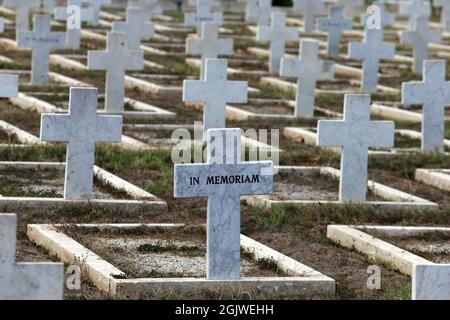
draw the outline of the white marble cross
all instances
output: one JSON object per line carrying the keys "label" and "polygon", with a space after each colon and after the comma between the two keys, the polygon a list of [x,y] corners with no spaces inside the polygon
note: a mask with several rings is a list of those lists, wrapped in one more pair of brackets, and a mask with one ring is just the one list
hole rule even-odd
{"label": "white marble cross", "polygon": [[64,266],[62,263],[29,262],[23,262],[19,263],[15,262],[16,252],[16,244],[17,218],[15,214],[0,214],[0,300],[63,300],[64,274]]}
{"label": "white marble cross", "polygon": [[246,103],[248,96],[248,84],[244,81],[227,81],[227,60],[221,59],[207,59],[205,69],[205,80],[185,80],[183,87],[183,102],[201,103],[204,105],[203,116],[203,131],[205,139],[206,133],[208,129],[217,128],[225,128],[225,110],[227,103]]}
{"label": "white marble cross", "polygon": [[144,12],[139,8],[127,7],[127,17],[126,22],[114,22],[112,26],[112,32],[122,32],[126,34],[127,38],[127,48],[130,50],[140,50],[142,40],[147,40],[153,37],[155,29],[154,24],[150,22],[145,22]]}
{"label": "white marble cross", "polygon": [[442,26],[445,31],[450,31],[450,0],[434,0],[434,5],[438,7],[441,7],[441,22]]}
{"label": "white marble cross", "polygon": [[61,49],[65,47],[65,32],[51,32],[50,26],[51,18],[49,15],[35,15],[33,20],[34,22],[34,31],[28,31],[20,30],[17,34],[17,46],[20,48],[32,48],[32,69],[31,80],[32,84],[41,86],[46,84],[48,82],[49,60],[50,49]]}
{"label": "white marble cross", "polygon": [[409,20],[409,29],[413,31],[418,18],[425,17],[429,18],[431,15],[431,5],[429,1],[419,0],[410,0],[406,1],[401,1],[399,4],[399,14],[401,15],[408,16]]}
{"label": "white marble cross", "polygon": [[361,87],[361,91],[365,93],[377,92],[378,80],[379,64],[381,59],[393,59],[395,54],[395,44],[391,43],[383,42],[384,29],[366,29],[365,30],[363,42],[349,42],[348,59],[354,59],[363,60]]}
{"label": "white marble cross", "polygon": [[322,80],[331,79],[333,76],[333,70],[329,71],[325,71],[326,66],[325,61],[318,59],[319,47],[319,42],[316,40],[310,40],[302,39],[300,44],[299,53],[299,59],[283,58],[281,62],[280,76],[293,77],[297,78],[296,106],[295,111],[295,117],[301,117],[312,118],[314,114],[315,94],[316,84],[318,80]]}
{"label": "white marble cross", "polygon": [[193,164],[176,164],[174,171],[174,197],[208,197],[207,212],[207,280],[240,280],[240,198],[244,195],[261,195],[271,193],[273,189],[273,174],[268,174],[274,170],[272,161],[248,162],[241,162],[241,129],[213,129],[207,131],[207,163]]}
{"label": "white marble cross", "polygon": [[220,55],[233,55],[233,50],[234,42],[232,38],[222,39],[219,38],[219,28],[217,24],[211,23],[203,23],[201,37],[188,37],[186,40],[186,54],[201,55],[201,64],[200,79],[203,80],[205,73],[205,65],[206,59],[212,58],[216,58]]}
{"label": "white marble cross", "polygon": [[257,22],[258,20],[258,0],[247,0],[246,2],[245,21],[246,23],[253,24]]}
{"label": "white marble cross", "polygon": [[40,6],[40,0],[4,0],[2,5],[5,7],[14,9],[16,12],[16,32],[23,30],[29,30],[29,14],[32,9],[38,9]]}
{"label": "white marble cross", "polygon": [[3,33],[4,31],[4,18],[2,17],[0,17],[0,33]]}
{"label": "white marble cross", "polygon": [[[384,2],[381,1],[377,1],[372,5],[377,7],[379,9],[376,13],[380,15],[379,18],[379,22],[381,27],[392,26],[395,22],[396,17],[395,13],[391,13],[386,10]],[[366,12],[361,15],[360,24],[366,27],[366,28],[369,27],[368,24],[375,13],[376,12]]]}
{"label": "white marble cross", "polygon": [[270,42],[270,48],[269,71],[272,73],[279,73],[280,69],[280,64],[285,52],[285,46],[286,42],[298,40],[299,36],[299,30],[296,28],[286,27],[286,14],[281,12],[272,13],[272,22],[270,27],[262,26],[257,28],[257,41],[264,43]]}
{"label": "white marble cross", "polygon": [[197,31],[197,35],[200,35],[202,26],[202,23],[209,22],[214,23],[218,25],[222,25],[223,21],[223,14],[220,12],[211,12],[211,2],[208,0],[198,0],[197,5],[197,11],[194,13],[185,13],[185,26],[195,27]]}
{"label": "white marble cross", "polygon": [[355,10],[364,6],[365,2],[364,0],[337,0],[336,3],[339,6],[343,8],[343,13],[345,17],[354,19],[353,18],[356,14]]}
{"label": "white marble cross", "polygon": [[69,114],[43,114],[41,120],[41,141],[56,142],[68,142],[67,153],[64,198],[68,200],[90,200],[93,188],[93,171],[95,155],[95,146],[97,142],[120,142],[122,135],[122,116],[114,115],[97,115],[97,88],[74,88],[70,88]]}
{"label": "white marble cross", "polygon": [[[66,21],[66,48],[78,50],[80,46],[81,30],[81,22],[92,22],[94,18],[94,10],[90,7],[82,7],[82,0],[68,0],[67,6],[59,6],[55,7],[53,11],[55,20],[62,21]],[[74,15],[79,14],[79,20],[77,24],[77,19]]]}
{"label": "white marble cross", "polygon": [[6,98],[17,97],[18,94],[19,80],[17,75],[13,75],[3,74],[1,75],[0,76],[0,98]]}
{"label": "white marble cross", "polygon": [[394,122],[390,121],[370,121],[370,95],[356,95],[346,94],[344,104],[344,120],[319,120],[318,125],[318,136],[317,141],[319,146],[328,147],[342,147],[339,202],[348,202],[361,203],[366,201],[367,183],[368,147],[392,147],[394,144]]}
{"label": "white marble cross", "polygon": [[163,8],[159,0],[136,0],[128,3],[128,8],[133,7],[139,7],[142,11],[143,16],[145,21],[151,20],[153,18],[162,14],[163,12]]}
{"label": "white marble cross", "polygon": [[443,153],[444,147],[445,106],[450,104],[450,82],[446,80],[446,64],[445,60],[425,60],[423,66],[423,82],[411,82],[402,84],[402,103],[408,105],[423,105],[422,122],[422,150],[427,151],[432,151],[437,150]]}
{"label": "white marble cross", "polygon": [[255,23],[259,26],[269,26],[271,14],[273,10],[272,4],[272,0],[256,0],[259,2],[254,1],[250,1],[247,6],[246,11],[246,23]]}
{"label": "white marble cross", "polygon": [[332,6],[330,10],[330,14],[328,18],[317,18],[317,29],[321,31],[325,31],[328,33],[327,38],[327,52],[330,57],[338,57],[340,53],[340,49],[341,35],[344,30],[352,30],[353,26],[353,19],[344,19],[342,13],[342,9],[337,6]]}
{"label": "white marble cross", "polygon": [[427,17],[418,17],[413,31],[403,31],[401,34],[400,41],[401,45],[412,45],[414,49],[413,50],[413,56],[414,60],[412,65],[413,71],[420,74],[422,70],[422,65],[424,60],[428,59],[428,43],[437,43],[441,42],[441,32],[438,30],[429,29],[429,22]]}
{"label": "white marble cross", "polygon": [[105,5],[107,5],[111,4],[111,0],[83,0],[83,3],[88,3],[93,10],[94,16],[92,22],[95,25],[99,25],[101,7]]}
{"label": "white marble cross", "polygon": [[299,12],[303,15],[304,25],[304,32],[309,33],[313,32],[315,25],[315,16],[319,13],[323,11],[325,7],[325,0],[294,0],[294,4],[293,11]]}
{"label": "white marble cross", "polygon": [[55,5],[55,0],[43,0],[43,11],[48,14],[53,14],[54,9]]}
{"label": "white marble cross", "polygon": [[412,279],[412,300],[450,300],[450,264],[413,264]]}
{"label": "white marble cross", "polygon": [[106,70],[105,105],[105,112],[115,114],[122,114],[124,110],[125,86],[125,72],[128,70],[142,70],[144,67],[144,58],[143,51],[134,51],[128,50],[126,44],[127,41],[125,33],[109,32],[107,39],[107,49],[104,51],[88,51],[88,70]]}

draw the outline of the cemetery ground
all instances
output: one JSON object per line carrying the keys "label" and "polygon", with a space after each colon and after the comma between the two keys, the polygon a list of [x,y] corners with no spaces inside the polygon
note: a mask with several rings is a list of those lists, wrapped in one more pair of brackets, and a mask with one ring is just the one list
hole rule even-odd
{"label": "cemetery ground", "polygon": [[[170,54],[144,52],[145,60],[149,62],[142,71],[128,71],[126,75],[150,82],[159,87],[179,88],[173,93],[151,92],[128,85],[125,97],[177,114],[141,119],[125,118],[123,134],[142,143],[139,147],[131,148],[121,145],[97,144],[95,164],[167,202],[168,210],[139,210],[122,207],[114,210],[98,205],[67,205],[55,208],[29,207],[15,211],[18,215],[17,261],[60,261],[42,247],[38,247],[26,237],[28,224],[177,223],[193,227],[189,232],[135,230],[123,231],[61,227],[62,231],[126,273],[125,278],[204,276],[205,231],[194,226],[206,224],[206,199],[178,199],[173,196],[173,164],[167,142],[172,131],[156,127],[162,123],[175,126],[191,125],[203,118],[200,105],[183,103],[181,97],[182,80],[198,78],[199,70],[195,63],[187,64],[184,52],[184,40],[188,32],[159,30],[158,34],[171,40],[158,39],[143,43]],[[268,196],[273,200],[318,200],[319,205],[302,205],[286,204],[272,208],[252,206],[245,198],[241,202],[241,233],[274,249],[336,280],[336,296],[261,294],[251,295],[245,292],[205,290],[189,295],[162,291],[141,298],[172,299],[212,298],[255,299],[285,298],[292,299],[411,299],[411,278],[395,270],[389,261],[369,259],[365,254],[340,246],[327,237],[327,226],[334,225],[440,226],[450,224],[450,193],[416,180],[415,175],[418,168],[440,169],[449,167],[450,159],[444,154],[419,152],[420,140],[395,134],[395,149],[417,149],[412,152],[381,156],[369,155],[368,179],[438,204],[440,208],[372,208],[365,205],[331,205],[324,200],[338,201],[339,179],[314,172],[280,173],[274,177],[274,193]],[[236,36],[235,52],[227,67],[247,71],[242,73],[229,72],[228,80],[249,80],[249,102],[231,106],[249,113],[285,116],[279,118],[269,117],[243,117],[237,113],[227,112],[227,128],[270,129],[280,129],[280,166],[340,167],[340,155],[331,150],[310,145],[303,136],[283,137],[284,129],[292,127],[307,128],[316,127],[317,118],[343,113],[344,91],[358,91],[360,83],[352,76],[338,73],[336,81],[320,81],[317,86],[315,119],[292,118],[295,91],[262,81],[268,77],[266,59],[248,48],[268,49],[250,38],[254,34],[244,25],[226,23],[222,26]],[[12,61],[0,61],[0,68],[20,73],[20,93],[67,111],[71,80],[99,88],[99,110],[104,108],[104,72],[65,67],[58,63],[50,62],[50,72],[70,78],[65,82],[60,78],[51,78],[48,85],[39,87],[28,84],[31,52],[11,47],[4,41],[0,41],[0,54]],[[0,167],[0,195],[4,197],[61,197],[64,179],[63,173],[47,170],[4,168]],[[27,143],[0,125],[0,161],[65,162],[66,146],[62,144]],[[26,107],[12,99],[0,99],[0,119],[38,138],[42,109],[34,105]],[[445,233],[431,237],[382,238],[402,248],[407,248],[425,258],[442,263],[450,263],[449,251],[444,248],[431,253],[420,248],[435,245],[449,238]],[[411,72],[409,64],[400,61],[380,64],[380,85],[399,89],[402,82],[421,81],[421,77]],[[271,259],[255,260],[242,251],[242,275],[284,276]],[[86,66],[88,50],[105,50],[105,40],[82,38],[80,50],[56,50],[51,52]],[[64,299],[112,299],[97,287],[83,273],[82,290],[65,290]],[[142,261],[169,256],[178,257],[178,261],[194,260],[178,268],[163,270],[151,267],[142,268]],[[94,198],[130,199],[129,195],[95,178],[94,185]],[[382,290],[366,289],[367,268],[375,263],[382,269]],[[400,92],[380,91],[372,95],[372,101],[383,105],[396,104],[401,100]],[[395,120],[395,128],[420,131],[421,123]],[[363,65],[359,62],[338,58],[335,62],[358,68]],[[183,17],[177,13],[165,12],[173,19],[169,24],[180,25]],[[88,27],[90,31],[106,37],[107,27]],[[383,201],[382,197],[368,189],[367,201]],[[287,45],[287,53],[298,57],[298,45]],[[13,30],[7,28],[1,38],[16,39]],[[397,47],[397,54],[410,53],[410,48]],[[125,103],[125,111],[136,111],[131,103]],[[345,35],[345,40],[360,41],[360,37]],[[1,212],[12,212],[11,207],[0,205]],[[372,114],[371,120],[386,119],[380,114]],[[447,120],[445,138],[450,139],[450,127]],[[124,15],[122,11],[107,9],[109,13]],[[53,31],[64,31],[64,26],[56,26]],[[432,52],[431,57],[440,57],[441,52]],[[397,38],[387,35],[387,42]],[[341,50],[347,52],[346,44]]]}

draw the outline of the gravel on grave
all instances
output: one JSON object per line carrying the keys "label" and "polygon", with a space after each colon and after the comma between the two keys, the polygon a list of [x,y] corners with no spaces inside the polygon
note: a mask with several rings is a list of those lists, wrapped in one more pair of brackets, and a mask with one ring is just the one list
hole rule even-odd
{"label": "gravel on grave", "polygon": [[[0,171],[0,195],[7,197],[38,197],[59,198],[63,198],[64,194],[64,181],[65,175],[64,171],[42,169],[38,171],[37,169],[4,169]],[[115,197],[107,192],[105,188],[94,183],[94,187],[92,195],[92,199],[111,199]]]}
{"label": "gravel on grave", "polygon": [[[202,278],[206,277],[206,251],[205,234],[198,232],[189,233],[183,232],[165,232],[155,233],[146,234],[112,234],[76,233],[75,238],[101,257],[127,274],[127,278]],[[241,254],[241,277],[255,277],[262,276],[266,277],[283,276],[274,271],[261,268],[247,256]],[[74,231],[72,230],[70,235],[74,236]],[[151,246],[149,250],[144,249]]]}

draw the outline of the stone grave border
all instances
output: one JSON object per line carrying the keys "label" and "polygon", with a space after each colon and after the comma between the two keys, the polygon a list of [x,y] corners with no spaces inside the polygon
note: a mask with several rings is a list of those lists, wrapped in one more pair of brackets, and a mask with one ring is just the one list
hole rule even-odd
{"label": "stone grave border", "polygon": [[373,236],[363,231],[368,230],[377,234],[377,236],[402,237],[409,236],[417,236],[435,233],[450,233],[450,228],[446,227],[423,227],[401,226],[368,226],[328,225],[327,230],[327,238],[343,247],[353,250],[366,255],[372,261],[382,261],[388,264],[391,269],[395,270],[407,275],[412,275],[414,264],[430,264],[435,265],[435,263]]}
{"label": "stone grave border", "polygon": [[[207,280],[203,278],[156,278],[122,279],[126,274],[57,229],[65,225],[49,225],[29,224],[27,234],[29,239],[38,245],[47,249],[51,255],[55,255],[64,262],[71,264],[78,264],[86,273],[89,279],[98,287],[112,296],[121,295],[138,298],[140,293],[157,292],[163,290],[176,290],[184,293],[197,292],[202,290],[239,289],[245,291],[271,291],[291,293],[304,293],[334,295],[335,291],[335,281],[319,272],[256,241],[241,234],[241,249],[254,255],[255,259],[271,259],[277,262],[278,268],[288,274],[288,277],[246,278],[239,280]],[[98,228],[105,230],[118,230],[131,231],[145,227],[149,230],[174,230],[187,228],[193,231],[204,230],[205,226],[201,225],[167,224],[78,224],[74,226],[81,229]]]}
{"label": "stone grave border", "polygon": [[[371,106],[371,115],[376,116],[383,118],[392,120],[405,121],[416,123],[422,123],[422,113],[417,112],[390,106],[382,105],[378,103],[373,103]],[[445,120],[450,120],[450,116],[445,116]]]}
{"label": "stone grave border", "polygon": [[[376,182],[368,179],[367,186],[374,194],[387,200],[374,202],[368,201],[364,203],[355,203],[355,205],[361,205],[370,208],[381,208],[393,210],[412,209],[420,209],[435,210],[439,208],[438,204]],[[310,206],[322,207],[327,205],[342,206],[352,204],[338,201],[318,200],[271,200],[269,195],[251,196],[243,197],[249,205],[268,208],[275,208],[287,205],[295,205],[301,207],[312,207]],[[330,167],[317,167],[295,166],[280,166],[275,168],[280,172],[291,173],[310,171],[316,171],[321,175],[333,177],[339,179],[340,177],[340,170]]]}
{"label": "stone grave border", "polygon": [[[48,208],[62,207],[66,205],[107,207],[113,209],[125,208],[137,211],[144,210],[151,214],[158,212],[165,212],[168,210],[167,203],[163,200],[121,178],[99,167],[94,165],[94,176],[102,182],[120,191],[126,192],[133,200],[105,199],[75,200],[66,200],[62,198],[15,197],[6,197],[0,196],[0,205],[5,206],[10,210],[15,211],[19,211],[24,208],[33,208],[37,206]],[[0,168],[29,169],[45,169],[65,171],[65,163],[51,162],[6,162],[0,162]]]}
{"label": "stone grave border", "polygon": [[450,169],[416,169],[415,174],[415,180],[420,182],[434,187],[446,191],[450,191]]}

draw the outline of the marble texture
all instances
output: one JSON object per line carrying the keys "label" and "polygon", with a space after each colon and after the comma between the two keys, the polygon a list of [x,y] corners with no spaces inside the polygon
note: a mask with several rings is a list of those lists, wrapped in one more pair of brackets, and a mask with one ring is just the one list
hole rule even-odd
{"label": "marble texture", "polygon": [[358,95],[346,94],[344,104],[344,120],[319,120],[318,124],[317,141],[318,145],[324,147],[342,147],[341,164],[341,171],[339,201],[344,202],[362,203],[366,201],[367,181],[368,149],[370,147],[384,148],[385,147],[393,147],[394,143],[394,121],[370,121],[370,95]]}
{"label": "marble texture", "polygon": [[163,8],[159,0],[134,0],[132,1],[128,1],[128,8],[133,7],[138,7],[141,9],[144,16],[144,21],[148,21],[157,16],[161,15],[163,12]]}
{"label": "marble texture", "polygon": [[52,32],[50,28],[51,17],[48,15],[35,15],[33,19],[34,23],[34,31],[29,31],[19,30],[17,33],[17,46],[20,48],[31,48],[32,50],[31,80],[32,84],[40,86],[44,85],[48,82],[49,60],[50,49],[61,49],[65,47],[65,32]]}
{"label": "marble texture", "polygon": [[240,278],[240,197],[244,195],[261,195],[273,192],[273,174],[266,174],[273,171],[273,165],[272,161],[250,162],[241,162],[241,129],[210,129],[207,134],[207,163],[195,164],[176,164],[174,171],[174,197],[208,197],[207,212],[207,280],[236,280]]}
{"label": "marble texture", "polygon": [[29,14],[32,9],[36,9],[40,7],[40,0],[3,0],[2,6],[16,10],[16,32],[23,30],[29,30]]}
{"label": "marble texture", "polygon": [[150,22],[145,22],[145,18],[143,10],[139,8],[132,8],[128,7],[127,10],[127,15],[126,22],[114,22],[112,26],[112,32],[124,32],[127,36],[127,50],[140,50],[142,40],[148,40],[153,37],[155,29],[154,24]]}
{"label": "marble texture", "polygon": [[43,0],[43,11],[47,14],[53,14],[54,6],[55,8],[55,0]]}
{"label": "marble texture", "polygon": [[257,27],[265,26],[269,26],[270,22],[271,14],[274,9],[272,6],[272,0],[256,0],[254,1],[252,0],[247,3],[246,12],[246,23],[256,23]]}
{"label": "marble texture", "polygon": [[293,10],[299,13],[303,16],[304,26],[304,32],[309,33],[313,32],[315,25],[315,19],[316,15],[320,13],[324,10],[325,6],[325,0],[294,0],[294,5]]}
{"label": "marble texture", "polygon": [[15,263],[16,246],[17,218],[15,214],[0,214],[0,300],[62,300],[63,296],[64,276],[64,265],[61,263],[46,263],[42,262],[38,263],[28,263],[24,262],[20,263]]}
{"label": "marble texture", "polygon": [[186,40],[186,54],[199,55],[201,56],[201,63],[200,78],[202,81],[205,77],[205,65],[206,59],[216,58],[220,55],[233,55],[234,42],[232,38],[220,39],[219,36],[219,25],[212,23],[203,23],[202,28],[201,37],[188,37]]}
{"label": "marble texture", "polygon": [[434,6],[442,8],[441,9],[441,23],[443,27],[444,31],[450,31],[450,0],[434,0]]}
{"label": "marble texture", "polygon": [[441,32],[438,30],[429,29],[429,21],[427,17],[418,17],[415,24],[414,30],[410,31],[403,31],[401,34],[400,41],[401,45],[412,45],[414,49],[413,50],[413,71],[420,74],[422,70],[424,60],[428,59],[428,43],[437,43],[441,42]]}
{"label": "marble texture", "polygon": [[122,114],[124,111],[125,85],[125,72],[128,70],[142,70],[144,67],[144,55],[142,51],[136,51],[128,50],[126,46],[127,38],[124,33],[110,32],[107,37],[107,49],[104,51],[88,51],[88,70],[106,70],[105,106],[105,111],[108,113]]}
{"label": "marble texture", "polygon": [[450,105],[450,82],[446,80],[446,60],[425,60],[423,67],[423,82],[411,82],[402,84],[402,104],[409,105],[423,105],[422,120],[422,135],[421,148],[425,151],[432,151],[437,150],[444,153],[445,112],[445,106]]}
{"label": "marble texture", "polygon": [[341,7],[335,6],[331,6],[329,17],[325,18],[320,18],[316,19],[317,23],[316,30],[323,31],[327,32],[327,52],[328,56],[333,57],[338,57],[340,52],[340,45],[342,32],[345,30],[353,30],[353,19],[344,19],[342,13]]}
{"label": "marble texture", "polygon": [[93,25],[97,25],[99,24],[100,16],[100,11],[102,6],[109,5],[111,4],[111,0],[83,0],[83,2],[89,4],[89,5],[93,10],[94,14],[92,22]]}
{"label": "marble texture", "polygon": [[185,26],[195,27],[197,31],[197,35],[201,35],[201,29],[203,23],[208,22],[214,23],[218,25],[222,25],[223,21],[223,14],[220,12],[211,12],[211,8],[212,4],[209,0],[198,0],[197,5],[197,10],[195,13],[189,12],[191,13],[185,13]]}
{"label": "marble texture", "polygon": [[[396,17],[395,13],[391,13],[387,11],[385,7],[385,3],[379,0],[372,3],[374,4],[372,5],[377,7],[379,11],[378,12],[380,15],[380,23],[381,27],[391,26],[391,25],[395,24]],[[366,12],[361,15],[360,23],[365,26],[372,16],[373,16],[374,12]]]}
{"label": "marble texture", "polygon": [[225,128],[225,108],[228,103],[247,103],[248,93],[248,85],[246,81],[227,81],[227,70],[228,64],[226,59],[206,59],[205,80],[185,80],[183,86],[183,102],[201,103],[204,105],[203,116],[203,128],[204,138],[206,138],[206,133],[208,129],[219,128]]}
{"label": "marble texture", "polygon": [[299,55],[299,59],[285,58],[281,59],[281,65],[280,76],[293,77],[297,78],[296,102],[295,113],[295,117],[303,117],[310,118],[314,117],[315,93],[316,85],[318,80],[331,80],[333,76],[333,71],[329,72],[326,68],[325,61],[319,59],[319,42],[316,40],[307,40],[303,39],[300,44]]}
{"label": "marble texture", "polygon": [[66,172],[65,178],[64,197],[67,200],[90,200],[93,187],[93,173],[95,153],[95,146],[97,142],[121,142],[122,132],[122,116],[101,116],[97,115],[97,88],[70,88],[69,114],[42,114],[41,123],[41,141],[56,142],[64,142],[68,143],[67,149]]}
{"label": "marble texture", "polygon": [[[53,12],[55,20],[60,21],[66,21],[66,48],[76,50],[80,48],[81,28],[81,22],[92,22],[94,18],[94,12],[92,8],[86,7],[82,7],[82,0],[68,0],[67,6],[58,6],[54,8]],[[73,26],[73,20],[69,18],[77,12],[75,11],[79,9],[80,15],[79,25]]]}
{"label": "marble texture", "polygon": [[279,74],[281,61],[285,53],[285,48],[286,42],[296,41],[299,37],[299,33],[298,28],[286,27],[286,14],[280,12],[272,13],[271,21],[272,20],[270,27],[260,26],[257,30],[257,41],[264,43],[270,42],[269,72]]}
{"label": "marble texture", "polygon": [[0,33],[3,33],[4,31],[4,18],[2,17],[0,17]]}
{"label": "marble texture", "polygon": [[419,0],[410,0],[406,1],[401,1],[399,4],[399,14],[405,16],[409,17],[409,30],[413,30],[418,19],[419,18],[425,17],[429,18],[431,15],[431,5],[429,1]]}
{"label": "marble texture", "polygon": [[8,75],[4,74],[6,75],[0,75],[0,98],[6,98],[17,97],[18,95],[19,80],[18,75]]}
{"label": "marble texture", "polygon": [[384,29],[370,29],[366,28],[364,34],[363,42],[350,42],[348,49],[348,58],[351,59],[363,60],[361,91],[364,93],[373,93],[377,91],[378,83],[379,64],[381,59],[393,59],[395,54],[395,44],[391,43],[383,42]]}
{"label": "marble texture", "polygon": [[258,20],[258,0],[247,0],[246,2],[245,21],[246,23],[251,24],[256,24]]}
{"label": "marble texture", "polygon": [[342,8],[343,8],[343,13],[345,17],[354,19],[353,18],[357,13],[357,9],[361,9],[365,5],[365,1],[363,0],[336,0],[336,4]]}
{"label": "marble texture", "polygon": [[450,264],[417,264],[413,266],[412,283],[412,300],[450,300]]}

